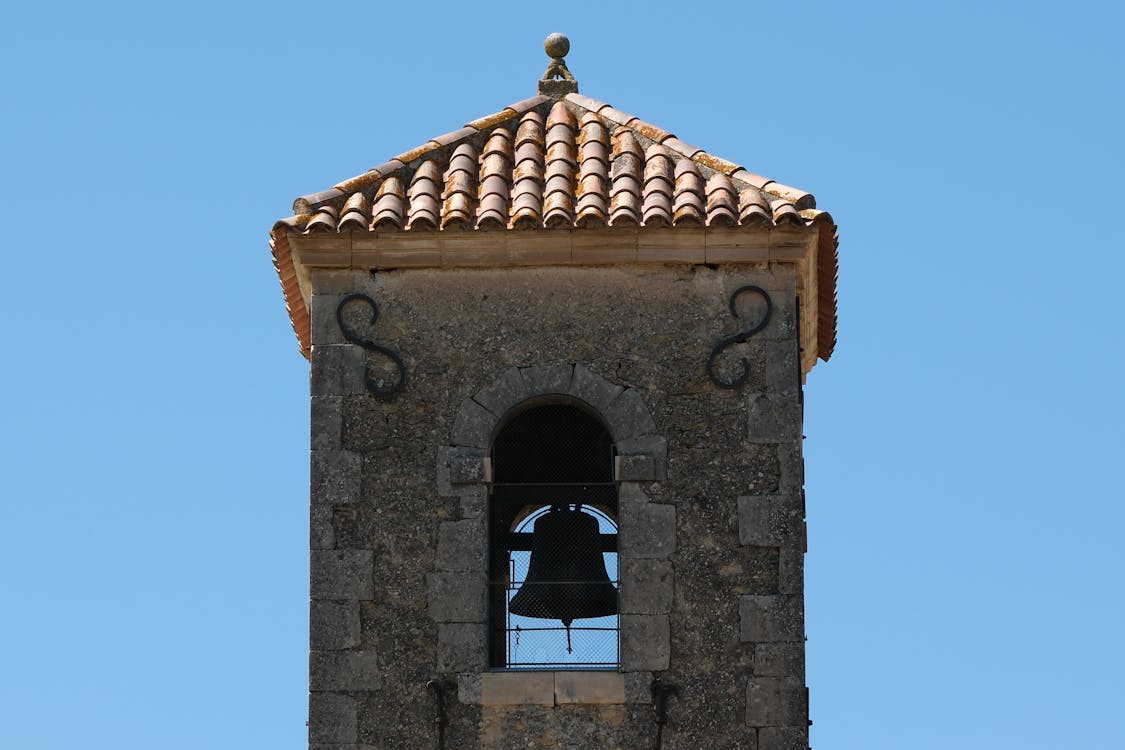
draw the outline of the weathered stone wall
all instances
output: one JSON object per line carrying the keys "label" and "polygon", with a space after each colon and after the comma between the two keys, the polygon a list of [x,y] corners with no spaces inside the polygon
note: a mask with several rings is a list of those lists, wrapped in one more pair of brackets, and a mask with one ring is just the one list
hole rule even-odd
{"label": "weathered stone wall", "polygon": [[[663,747],[673,750],[807,747],[807,699],[804,684],[803,584],[804,518],[802,487],[800,378],[793,268],[777,264],[714,269],[703,266],[366,272],[320,271],[313,276],[310,742],[317,749],[436,748],[435,701],[428,680],[450,683],[447,748],[630,748],[651,746],[655,732],[649,687],[654,675],[680,689],[670,702]],[[487,447],[506,410],[526,397],[566,393],[591,405],[612,430],[619,456],[622,673],[487,672],[485,625]],[[374,330],[365,324],[363,305],[345,308],[353,325],[401,355],[408,369],[405,389],[392,400],[376,399],[364,389],[364,367],[380,372],[387,359],[345,342],[335,316],[342,295],[366,293],[380,305]],[[769,291],[775,309],[765,330],[722,356],[720,366],[729,375],[745,356],[751,377],[740,390],[720,390],[704,376],[705,361],[716,341],[752,324],[761,311],[749,294],[740,324],[727,309],[732,291],[748,283]]]}

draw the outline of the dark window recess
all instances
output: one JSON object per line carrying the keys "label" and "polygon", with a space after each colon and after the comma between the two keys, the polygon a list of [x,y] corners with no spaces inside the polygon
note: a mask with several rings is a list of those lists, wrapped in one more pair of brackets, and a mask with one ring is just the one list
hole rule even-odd
{"label": "dark window recess", "polygon": [[489,511],[490,547],[489,602],[490,667],[516,669],[565,669],[616,668],[619,664],[617,520],[618,510],[617,490],[613,481],[614,447],[608,431],[598,419],[578,407],[564,403],[531,407],[511,419],[494,440],[492,454],[494,481]]}

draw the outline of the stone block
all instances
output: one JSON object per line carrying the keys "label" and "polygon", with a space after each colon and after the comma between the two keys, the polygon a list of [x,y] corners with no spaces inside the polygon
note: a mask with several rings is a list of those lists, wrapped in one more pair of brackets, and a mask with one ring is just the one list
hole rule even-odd
{"label": "stone block", "polygon": [[481,704],[485,706],[528,705],[554,706],[554,672],[490,672],[481,675]]}
{"label": "stone block", "polygon": [[433,620],[439,623],[482,623],[486,621],[486,589],[485,578],[483,574],[465,572],[432,572],[426,575],[427,585],[428,613]]}
{"label": "stone block", "polygon": [[642,397],[636,389],[629,388],[623,391],[604,408],[603,413],[611,433],[615,439],[625,439],[642,435],[650,435],[656,432],[656,426]]}
{"label": "stone block", "polygon": [[793,642],[758,643],[754,648],[753,665],[754,675],[760,677],[785,677],[803,682],[805,674],[805,642]]}
{"label": "stone block", "polygon": [[783,641],[804,642],[804,630],[803,601],[800,595],[785,595],[748,595],[739,597],[740,639],[745,642],[774,642]]}
{"label": "stone block", "polygon": [[757,595],[774,595],[779,593],[779,577],[780,573],[779,556],[779,548],[771,546],[739,546],[736,553],[742,568],[738,593]]}
{"label": "stone block", "polygon": [[740,496],[737,500],[737,505],[739,540],[740,544],[745,545],[765,546],[771,544],[772,540],[769,527],[770,511],[770,496]]}
{"label": "stone block", "polygon": [[615,478],[619,481],[652,481],[656,479],[656,468],[652,455],[617,455],[615,459]]}
{"label": "stone block", "polygon": [[362,347],[351,344],[314,346],[311,355],[311,370],[310,391],[315,396],[353,395],[365,392],[364,374],[366,366],[366,352]]}
{"label": "stone block", "polygon": [[359,453],[341,450],[316,450],[311,452],[310,471],[310,492],[311,502],[315,504],[342,504],[354,502],[360,495],[362,468],[362,457]]}
{"label": "stone block", "polygon": [[336,546],[333,522],[333,507],[326,505],[312,505],[310,509],[310,549],[317,550],[325,550],[332,549]]}
{"label": "stone block", "polygon": [[482,673],[459,673],[456,678],[457,682],[457,698],[460,703],[464,705],[480,705],[482,701]]}
{"label": "stone block", "polygon": [[[804,464],[800,440],[778,445],[777,450],[781,474],[779,484],[779,490],[783,493],[791,495],[803,493],[804,481]],[[802,502],[802,517],[804,516]]]}
{"label": "stone block", "polygon": [[[624,390],[623,386],[611,382],[593,373],[583,365],[577,363],[574,367],[574,373],[569,390],[569,394],[588,404],[600,413],[605,414],[608,407]],[[651,429],[646,432],[655,431]]]}
{"label": "stone block", "polygon": [[310,564],[311,580],[311,595],[313,599],[368,600],[374,598],[374,556],[371,550],[345,549],[341,550],[312,550]]}
{"label": "stone block", "polygon": [[774,393],[783,393],[798,396],[802,385],[800,369],[800,351],[798,338],[794,337],[779,340],[753,339],[748,345],[748,356],[754,365],[753,370],[758,386],[764,391]]}
{"label": "stone block", "polygon": [[[783,339],[794,338],[798,335],[797,326],[797,307],[795,293],[776,290],[769,292],[772,304],[772,310],[769,323],[757,336],[767,339]],[[750,312],[748,306],[744,319],[749,323],[761,320],[761,312]],[[757,299],[757,295],[745,295],[745,300]]]}
{"label": "stone block", "polygon": [[341,448],[342,432],[342,398],[338,396],[318,396],[314,395],[311,399],[310,416],[310,443],[312,450],[337,450]]}
{"label": "stone block", "polygon": [[451,443],[456,446],[488,449],[493,429],[497,422],[497,418],[481,405],[471,399],[466,399],[461,404],[456,417],[451,437]]}
{"label": "stone block", "polygon": [[662,671],[668,669],[670,657],[670,637],[669,618],[665,615],[634,615],[622,614],[620,618],[621,628],[621,649],[622,669],[626,671]]}
{"label": "stone block", "polygon": [[760,393],[751,393],[746,396],[748,427],[748,441],[765,443],[795,441],[801,438],[802,419],[801,404],[796,394]]}
{"label": "stone block", "polygon": [[310,297],[309,306],[310,328],[310,338],[314,347],[323,345],[342,344],[346,342],[336,318],[336,311],[341,295],[321,293],[315,293]]}
{"label": "stone block", "polygon": [[442,571],[471,571],[483,573],[487,554],[485,538],[484,516],[472,519],[441,522],[439,526],[438,539],[435,561],[435,567]]}
{"label": "stone block", "polygon": [[747,682],[747,706],[746,721],[750,726],[761,727],[807,726],[808,713],[807,700],[807,690],[801,682],[782,678],[764,677],[752,677]]}
{"label": "stone block", "polygon": [[552,365],[536,366],[521,368],[520,372],[529,397],[535,396],[559,394],[566,394],[570,392],[571,382],[573,378],[574,366],[568,362]]}
{"label": "stone block", "polygon": [[804,550],[795,546],[781,547],[779,558],[779,572],[778,591],[782,594],[788,594],[801,595],[804,589]]}
{"label": "stone block", "polygon": [[310,605],[310,648],[316,650],[340,650],[354,648],[360,645],[360,614],[358,601],[354,600],[339,601],[327,600],[313,600]]}
{"label": "stone block", "polygon": [[437,671],[443,673],[458,673],[484,670],[487,666],[486,637],[486,629],[484,624],[472,623],[452,623],[439,625],[437,651]]}
{"label": "stone block", "polygon": [[623,504],[628,504],[645,505],[651,501],[643,485],[637,482],[622,482],[619,486],[619,501]]}
{"label": "stone block", "polygon": [[491,481],[490,460],[487,456],[459,455],[450,455],[449,471],[450,483],[454,485],[465,484],[473,484]]}
{"label": "stone block", "polygon": [[482,484],[491,480],[489,460],[486,449],[454,446],[438,446],[437,471],[437,481],[439,494],[444,497],[456,496],[464,492],[463,485]]}
{"label": "stone block", "polygon": [[311,693],[309,700],[309,743],[355,743],[357,739],[357,714],[355,700],[347,696],[330,693]]}
{"label": "stone block", "polygon": [[605,672],[562,671],[554,673],[554,700],[556,705],[573,704],[624,704],[626,700],[624,679],[621,673]]}
{"label": "stone block", "polygon": [[310,651],[310,690],[314,692],[321,691],[370,691],[378,688],[381,684],[381,676],[378,671],[376,655],[373,651]]}
{"label": "stone block", "polygon": [[615,445],[619,454],[626,455],[647,455],[652,457],[653,461],[654,479],[662,481],[666,478],[667,450],[667,441],[664,437],[657,435],[641,435],[624,439],[616,439]]}
{"label": "stone block", "polygon": [[460,486],[458,490],[460,503],[461,515],[466,518],[475,518],[482,517],[487,510],[488,494],[487,488],[483,486]]}
{"label": "stone block", "polygon": [[653,679],[653,673],[645,671],[623,672],[625,696],[626,703],[635,704],[651,704],[653,699],[652,689]]}
{"label": "stone block", "polygon": [[787,263],[771,262],[767,268],[760,269],[750,280],[737,282],[741,284],[751,283],[772,292],[794,292],[796,280],[794,263]]}
{"label": "stone block", "polygon": [[638,559],[642,558],[665,559],[675,552],[676,544],[676,506],[664,504],[628,502],[621,500],[620,505],[619,548],[622,559]]}
{"label": "stone block", "polygon": [[745,545],[789,547],[796,549],[803,549],[803,516],[798,498],[791,496],[767,495],[739,496],[737,501],[739,537],[740,544]]}
{"label": "stone block", "polygon": [[758,745],[758,750],[809,750],[808,739],[808,727],[764,727],[759,730]]}
{"label": "stone block", "polygon": [[626,559],[621,561],[621,580],[620,609],[623,614],[668,614],[671,609],[673,594],[673,569],[671,563],[664,560],[642,559]]}
{"label": "stone block", "polygon": [[479,391],[473,396],[473,400],[487,409],[497,417],[502,417],[513,407],[526,400],[536,393],[530,392],[519,369],[514,367],[508,369],[492,383]]}
{"label": "stone block", "polygon": [[312,286],[316,294],[332,295],[337,297],[356,292],[362,292],[374,297],[376,292],[374,283],[369,274],[362,271],[342,269],[312,269],[311,274]]}

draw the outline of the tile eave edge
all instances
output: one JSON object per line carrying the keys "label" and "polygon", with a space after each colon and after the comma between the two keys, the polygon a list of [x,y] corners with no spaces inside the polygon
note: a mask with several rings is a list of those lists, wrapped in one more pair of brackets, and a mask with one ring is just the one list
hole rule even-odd
{"label": "tile eave edge", "polygon": [[[706,248],[720,248],[725,251],[754,253],[741,257],[671,262],[730,263],[775,261],[784,262],[816,262],[815,252],[820,234],[819,224],[804,227],[692,227],[688,228],[644,227],[582,229],[547,229],[456,232],[440,231],[343,232],[339,234],[321,233],[311,235],[289,230],[285,235],[301,285],[302,296],[308,298],[307,277],[309,268],[356,268],[369,269],[379,265],[365,262],[356,263],[357,258],[381,253],[381,240],[398,252],[441,253],[449,246],[461,246],[498,241],[509,249],[529,242],[540,247],[574,247],[574,237],[582,237],[582,247],[594,245],[603,239],[610,248],[642,247],[646,237],[699,237]],[[622,265],[618,259],[602,263],[582,261],[546,262],[541,265]],[[448,258],[435,262],[421,262],[401,267],[450,267]],[[499,267],[523,264],[508,262],[487,264]],[[637,263],[661,263],[666,261],[638,259]]]}

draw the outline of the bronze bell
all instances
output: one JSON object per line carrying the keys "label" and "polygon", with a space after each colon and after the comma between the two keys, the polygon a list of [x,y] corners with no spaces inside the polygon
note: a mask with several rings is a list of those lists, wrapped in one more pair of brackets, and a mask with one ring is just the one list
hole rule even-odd
{"label": "bronze bell", "polygon": [[602,553],[598,521],[595,517],[578,509],[554,507],[551,511],[537,519],[534,524],[531,555],[526,579],[509,604],[510,613],[526,617],[561,620],[568,631],[572,620],[612,615],[618,612],[617,591],[609,579]]}

